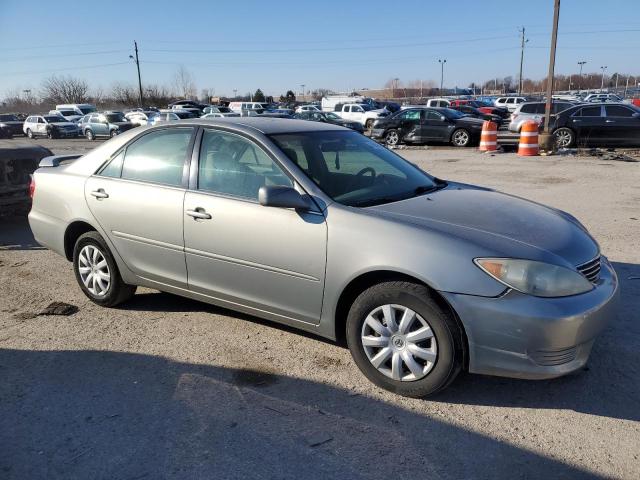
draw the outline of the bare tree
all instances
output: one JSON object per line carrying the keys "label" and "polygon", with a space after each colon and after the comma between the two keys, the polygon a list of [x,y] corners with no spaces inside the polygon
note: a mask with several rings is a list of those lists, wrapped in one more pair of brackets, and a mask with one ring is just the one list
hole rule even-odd
{"label": "bare tree", "polygon": [[112,86],[110,96],[112,101],[116,103],[120,104],[124,106],[133,106],[138,104],[139,98],[137,90],[131,84],[125,84],[117,83]]}
{"label": "bare tree", "polygon": [[53,103],[82,103],[87,101],[88,97],[88,84],[83,80],[75,78],[70,76],[66,77],[62,76],[59,77],[54,75],[43,81],[42,88],[42,94],[43,98]]}
{"label": "bare tree", "polygon": [[181,65],[174,76],[174,84],[178,95],[179,95],[186,99],[192,98],[196,96],[196,87],[193,78],[192,74],[182,65]]}

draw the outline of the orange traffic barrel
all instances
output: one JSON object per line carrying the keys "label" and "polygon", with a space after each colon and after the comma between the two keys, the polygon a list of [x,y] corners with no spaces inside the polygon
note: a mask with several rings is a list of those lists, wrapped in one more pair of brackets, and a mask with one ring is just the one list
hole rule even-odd
{"label": "orange traffic barrel", "polygon": [[481,134],[479,149],[479,151],[497,151],[497,124],[493,122],[489,121],[484,121]]}
{"label": "orange traffic barrel", "polygon": [[538,135],[539,123],[532,121],[527,121],[522,125],[519,142],[519,146],[517,154],[520,156],[535,156],[539,155],[539,150]]}

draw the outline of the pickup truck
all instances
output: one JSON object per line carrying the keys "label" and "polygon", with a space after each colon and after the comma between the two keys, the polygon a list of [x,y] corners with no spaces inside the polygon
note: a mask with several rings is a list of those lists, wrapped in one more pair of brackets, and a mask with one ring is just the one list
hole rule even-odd
{"label": "pickup truck", "polygon": [[387,116],[389,113],[386,109],[372,110],[365,105],[357,103],[352,103],[348,104],[336,104],[334,112],[343,119],[357,122],[363,125],[366,129],[370,129],[375,121],[380,118]]}

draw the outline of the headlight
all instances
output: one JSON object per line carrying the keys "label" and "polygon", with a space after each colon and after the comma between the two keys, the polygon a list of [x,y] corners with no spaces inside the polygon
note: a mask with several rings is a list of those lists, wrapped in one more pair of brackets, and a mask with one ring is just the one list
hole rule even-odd
{"label": "headlight", "polygon": [[541,297],[560,297],[574,295],[586,292],[593,289],[593,285],[582,275],[576,271],[560,266],[530,260],[491,258],[477,258],[473,262],[490,276],[509,287],[524,293]]}

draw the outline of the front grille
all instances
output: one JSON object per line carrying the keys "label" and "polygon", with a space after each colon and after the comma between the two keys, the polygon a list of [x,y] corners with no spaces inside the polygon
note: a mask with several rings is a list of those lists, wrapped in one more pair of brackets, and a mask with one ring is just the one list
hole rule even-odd
{"label": "front grille", "polygon": [[598,281],[601,268],[601,260],[600,255],[594,259],[588,262],[577,267],[577,270],[591,282],[595,283]]}
{"label": "front grille", "polygon": [[538,364],[544,366],[550,366],[561,365],[572,361],[576,358],[577,350],[577,346],[561,350],[539,350],[530,353],[531,358]]}

